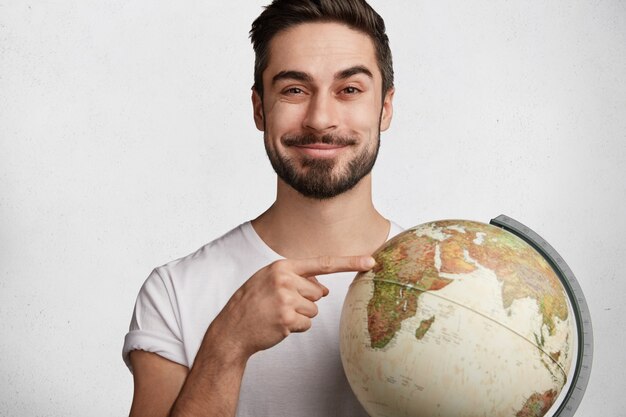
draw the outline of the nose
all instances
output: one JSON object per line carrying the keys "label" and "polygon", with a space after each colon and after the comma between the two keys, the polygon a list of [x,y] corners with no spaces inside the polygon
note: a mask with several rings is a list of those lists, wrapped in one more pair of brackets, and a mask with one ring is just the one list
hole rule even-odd
{"label": "nose", "polygon": [[311,97],[303,123],[303,127],[306,129],[315,131],[321,133],[326,133],[336,128],[338,124],[337,117],[337,104],[333,98],[329,95],[318,93]]}

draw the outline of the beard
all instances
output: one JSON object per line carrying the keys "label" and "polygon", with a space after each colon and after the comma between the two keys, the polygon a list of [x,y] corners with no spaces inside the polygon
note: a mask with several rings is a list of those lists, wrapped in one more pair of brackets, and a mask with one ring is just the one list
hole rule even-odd
{"label": "beard", "polygon": [[[322,200],[332,198],[351,189],[364,177],[370,173],[376,161],[380,145],[380,131],[376,139],[376,145],[372,147],[366,147],[337,172],[336,168],[337,162],[334,158],[314,158],[306,157],[301,160],[299,168],[297,161],[280,154],[274,149],[270,147],[266,137],[265,142],[265,147],[270,162],[278,177],[305,197]],[[321,143],[333,145],[351,146],[357,144],[358,140],[353,138],[333,135],[326,135],[319,137],[308,135],[284,136],[282,141],[285,146],[307,145]]]}

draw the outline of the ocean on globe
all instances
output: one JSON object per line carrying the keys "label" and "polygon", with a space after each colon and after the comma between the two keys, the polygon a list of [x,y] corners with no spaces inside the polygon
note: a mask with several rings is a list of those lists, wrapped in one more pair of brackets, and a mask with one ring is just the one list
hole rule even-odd
{"label": "ocean on globe", "polygon": [[575,321],[569,299],[559,278],[545,259],[532,247],[517,236],[498,227],[473,221],[446,220],[428,223],[406,230],[389,241],[373,254],[378,264],[370,271],[357,274],[345,299],[340,324],[340,347],[343,366],[352,389],[371,417],[540,417],[546,415],[567,383],[576,347]]}

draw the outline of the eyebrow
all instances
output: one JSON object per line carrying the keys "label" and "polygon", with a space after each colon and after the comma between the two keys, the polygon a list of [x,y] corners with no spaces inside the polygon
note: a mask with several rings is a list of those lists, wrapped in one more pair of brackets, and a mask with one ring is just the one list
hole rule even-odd
{"label": "eyebrow", "polygon": [[336,74],[334,78],[337,80],[341,80],[346,79],[358,74],[364,74],[370,78],[374,78],[372,72],[366,67],[361,65],[357,65],[341,71]]}
{"label": "eyebrow", "polygon": [[281,71],[275,75],[272,79],[272,85],[281,80],[293,80],[305,82],[312,82],[312,77],[308,74],[304,72],[292,70],[286,71]]}
{"label": "eyebrow", "polygon": [[[301,71],[291,70],[284,70],[276,74],[272,79],[272,85],[273,85],[282,80],[292,80],[304,82],[312,82],[313,78],[307,73]],[[358,74],[363,74],[370,78],[374,78],[372,73],[366,66],[358,65],[337,72],[334,77],[335,80],[343,80]]]}

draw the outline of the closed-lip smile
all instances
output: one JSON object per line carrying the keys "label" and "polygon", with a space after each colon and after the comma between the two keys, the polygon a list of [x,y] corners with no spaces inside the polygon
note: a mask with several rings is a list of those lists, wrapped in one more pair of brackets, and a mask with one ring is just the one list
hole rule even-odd
{"label": "closed-lip smile", "polygon": [[333,144],[317,143],[312,144],[296,145],[292,146],[297,149],[301,152],[311,157],[333,157],[340,153],[343,149],[348,147],[348,145]]}

